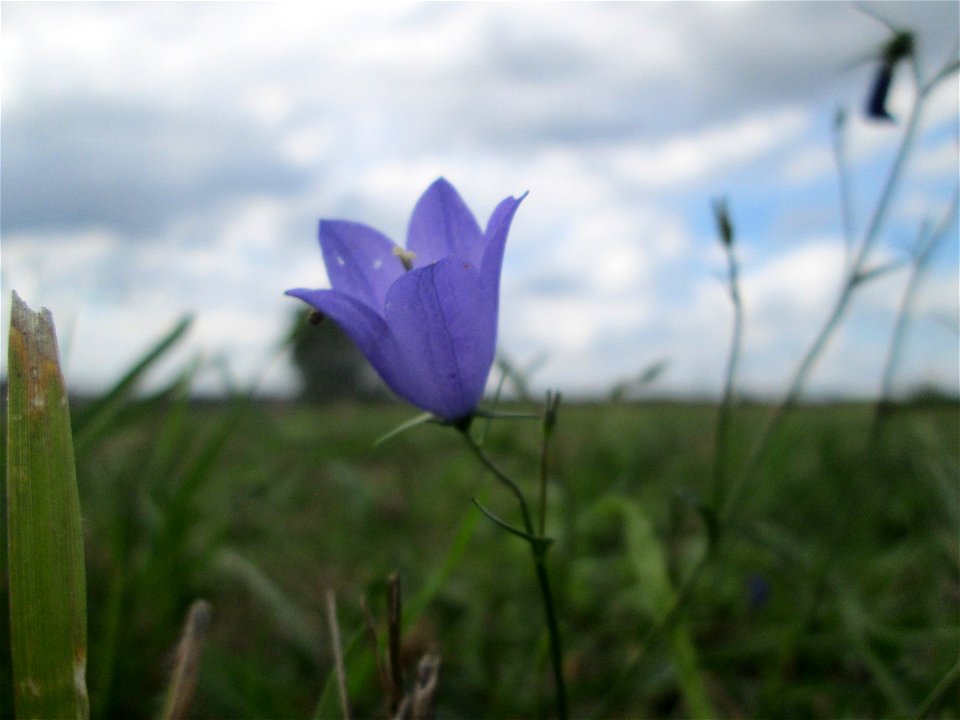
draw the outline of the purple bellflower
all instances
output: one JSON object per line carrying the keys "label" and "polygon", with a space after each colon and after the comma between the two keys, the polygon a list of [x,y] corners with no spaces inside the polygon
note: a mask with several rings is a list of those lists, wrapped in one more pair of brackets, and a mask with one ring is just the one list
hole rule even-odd
{"label": "purple bellflower", "polygon": [[405,251],[377,230],[363,224],[338,220],[320,220],[319,242],[332,289],[290,289],[285,294],[301,299],[340,325],[388,385],[398,396],[446,421],[454,421],[471,416],[480,401],[494,357],[497,332],[500,276],[506,239],[515,212],[523,198],[507,197],[495,208],[484,232],[452,184],[440,177],[422,195],[415,206],[409,225]]}

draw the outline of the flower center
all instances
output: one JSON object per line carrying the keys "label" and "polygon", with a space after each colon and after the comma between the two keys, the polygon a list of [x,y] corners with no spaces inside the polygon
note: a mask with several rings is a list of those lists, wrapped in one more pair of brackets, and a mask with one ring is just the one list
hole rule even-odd
{"label": "flower center", "polygon": [[413,269],[413,263],[416,258],[416,253],[404,249],[398,246],[394,246],[392,251],[394,256],[398,257],[406,272]]}

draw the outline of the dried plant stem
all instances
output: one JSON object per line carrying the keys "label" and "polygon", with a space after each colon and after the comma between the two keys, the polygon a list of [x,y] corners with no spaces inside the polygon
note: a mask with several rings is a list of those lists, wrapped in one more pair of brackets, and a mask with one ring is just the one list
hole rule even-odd
{"label": "dried plant stem", "polygon": [[442,658],[436,654],[427,654],[418,663],[418,675],[411,702],[412,702],[411,717],[417,720],[433,717],[434,697],[438,686],[439,672]]}
{"label": "dried plant stem", "polygon": [[379,640],[374,619],[365,596],[361,596],[360,601],[361,607],[364,617],[366,634],[371,650],[380,687],[384,694],[387,716],[390,716],[392,694],[389,673],[381,659]]}
{"label": "dried plant stem", "polygon": [[388,605],[387,609],[388,621],[388,676],[390,680],[390,708],[391,714],[395,714],[400,706],[405,695],[403,685],[403,671],[401,655],[402,633],[402,602],[400,581],[398,573],[392,573],[388,579]]}
{"label": "dried plant stem", "polygon": [[187,717],[196,687],[200,658],[205,638],[211,619],[211,606],[206,600],[197,600],[190,608],[176,656],[176,665],[161,718],[165,720],[180,720]]}
{"label": "dried plant stem", "polygon": [[349,720],[350,716],[349,701],[346,680],[346,675],[343,657],[341,640],[337,615],[335,592],[329,588],[326,592],[326,611],[332,652],[334,657],[335,671],[342,716],[344,720]]}

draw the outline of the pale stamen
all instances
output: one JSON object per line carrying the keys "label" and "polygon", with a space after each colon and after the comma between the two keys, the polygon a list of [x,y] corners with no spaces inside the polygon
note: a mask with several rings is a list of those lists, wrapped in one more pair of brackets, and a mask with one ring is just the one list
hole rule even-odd
{"label": "pale stamen", "polygon": [[394,246],[392,251],[394,256],[398,257],[406,272],[413,269],[413,263],[416,258],[416,253],[404,249],[398,246]]}

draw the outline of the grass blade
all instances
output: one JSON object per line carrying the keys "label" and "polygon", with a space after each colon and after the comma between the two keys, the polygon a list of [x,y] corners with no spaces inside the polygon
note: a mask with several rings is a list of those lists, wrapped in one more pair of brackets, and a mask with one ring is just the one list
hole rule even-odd
{"label": "grass blade", "polygon": [[[611,498],[608,503],[621,514],[624,524],[627,550],[637,582],[638,603],[656,623],[666,622],[669,614],[676,601],[675,591],[668,572],[664,547],[657,537],[652,523],[647,515],[637,504],[623,498]],[[684,619],[680,618],[672,623],[667,634],[677,674],[677,680],[687,705],[687,710],[692,717],[711,718],[715,716],[703,676],[698,667],[698,657],[695,644]]]}
{"label": "grass blade", "polygon": [[7,511],[11,658],[13,663],[15,706],[17,717],[86,718],[90,714],[86,686],[86,589],[80,512],[67,393],[60,368],[54,325],[49,311],[34,312],[13,293],[9,345]]}
{"label": "grass blade", "polygon": [[124,408],[124,400],[134,389],[145,374],[159,361],[184,337],[192,322],[192,317],[186,316],[178,321],[174,327],[143,355],[137,363],[106,393],[77,415],[75,422],[78,446],[88,446],[97,438],[110,433],[115,416]]}

